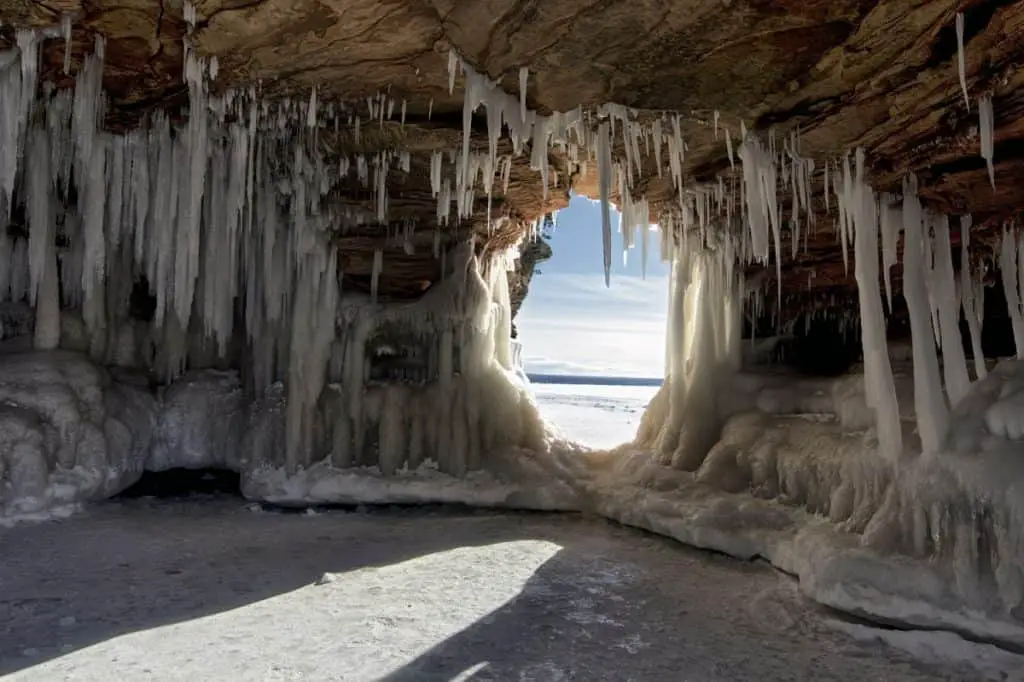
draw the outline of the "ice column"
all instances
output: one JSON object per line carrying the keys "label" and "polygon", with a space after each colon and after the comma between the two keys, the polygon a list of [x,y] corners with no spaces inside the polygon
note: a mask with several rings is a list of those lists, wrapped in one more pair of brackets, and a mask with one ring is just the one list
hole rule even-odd
{"label": "ice column", "polygon": [[874,191],[864,183],[864,152],[858,148],[856,158],[855,204],[853,211],[855,230],[855,275],[858,286],[867,404],[874,410],[880,450],[890,459],[896,460],[902,452],[902,434],[895,388],[886,341],[885,321],[882,307],[878,268],[878,204]]}
{"label": "ice column", "polygon": [[986,161],[991,187],[995,189],[993,160],[994,156],[994,115],[991,97],[986,96],[979,99],[979,123],[981,155]]}
{"label": "ice column", "polygon": [[942,389],[933,333],[931,328],[929,299],[925,283],[924,257],[923,212],[917,193],[917,179],[912,174],[904,180],[903,224],[904,228],[904,293],[910,316],[913,356],[915,407],[919,433],[923,451],[927,453],[937,452],[943,446],[948,410]]}
{"label": "ice column", "polygon": [[1024,358],[1024,314],[1022,314],[1019,289],[1018,270],[1018,249],[1019,243],[1016,231],[1011,231],[1003,233],[999,257],[999,265],[1001,273],[1004,292],[1012,325],[1016,351],[1018,358]]}
{"label": "ice column", "polygon": [[981,278],[981,267],[976,278],[972,276],[969,252],[970,229],[972,220],[970,215],[961,216],[961,247],[960,290],[962,307],[968,324],[974,361],[976,379],[981,380],[987,376],[987,372],[981,340],[981,332],[984,310],[984,284]]}
{"label": "ice column", "polygon": [[718,401],[720,388],[728,381],[728,376],[739,368],[740,346],[740,328],[737,283],[738,279],[732,266],[732,249],[704,250],[696,236],[680,236],[673,247],[672,274],[666,380],[649,409],[651,415],[663,416],[654,433],[643,426],[637,440],[654,449],[664,463],[689,471],[696,470],[720,435],[721,423]]}
{"label": "ice column", "polygon": [[960,302],[957,298],[955,275],[953,269],[949,235],[948,215],[935,216],[934,226],[935,244],[935,280],[934,293],[938,304],[945,384],[951,406],[955,407],[967,393],[970,383],[959,326],[960,312]]}
{"label": "ice column", "polygon": [[599,175],[599,183],[602,219],[603,259],[604,274],[606,286],[610,286],[611,248],[610,186],[612,174],[609,123],[604,121],[599,127],[597,135],[597,148]]}

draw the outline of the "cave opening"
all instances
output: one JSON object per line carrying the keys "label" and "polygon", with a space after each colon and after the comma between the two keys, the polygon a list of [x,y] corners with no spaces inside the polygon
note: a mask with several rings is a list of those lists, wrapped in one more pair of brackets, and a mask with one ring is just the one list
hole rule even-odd
{"label": "cave opening", "polygon": [[219,468],[172,468],[161,471],[145,471],[138,481],[111,499],[128,499],[151,498],[170,500],[179,500],[197,496],[232,496],[242,498],[240,472]]}

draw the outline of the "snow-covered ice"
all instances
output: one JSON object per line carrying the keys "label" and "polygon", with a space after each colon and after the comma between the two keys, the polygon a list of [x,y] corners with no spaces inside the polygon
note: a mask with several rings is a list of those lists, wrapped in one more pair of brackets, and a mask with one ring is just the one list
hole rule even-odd
{"label": "snow-covered ice", "polygon": [[533,383],[530,387],[542,416],[567,438],[593,449],[608,449],[631,441],[635,438],[642,414],[657,391],[657,386],[628,386],[609,384],[549,384]]}

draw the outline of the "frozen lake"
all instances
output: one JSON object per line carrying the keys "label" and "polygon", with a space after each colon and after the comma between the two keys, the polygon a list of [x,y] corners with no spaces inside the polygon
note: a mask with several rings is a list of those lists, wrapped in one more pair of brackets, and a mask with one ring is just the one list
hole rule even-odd
{"label": "frozen lake", "polygon": [[595,449],[607,449],[633,440],[645,408],[658,390],[658,386],[636,386],[601,384],[549,384],[533,383],[531,386],[542,414],[567,437]]}

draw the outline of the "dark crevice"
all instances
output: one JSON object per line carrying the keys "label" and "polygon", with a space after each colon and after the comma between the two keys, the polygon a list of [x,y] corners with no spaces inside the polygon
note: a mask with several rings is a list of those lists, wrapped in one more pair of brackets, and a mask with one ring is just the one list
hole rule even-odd
{"label": "dark crevice", "polygon": [[[980,153],[961,156],[949,162],[933,165],[928,169],[932,178],[937,179],[946,175],[954,175],[960,173],[986,170],[987,166],[985,159],[981,157]],[[1024,138],[1001,140],[994,145],[993,160],[994,164],[1024,159]]]}
{"label": "dark crevice", "polygon": [[[977,35],[983,32],[988,26],[996,12],[1001,8],[1015,5],[1018,0],[984,0],[967,8],[963,11],[964,19],[964,41],[965,51],[969,42]],[[955,20],[950,22],[940,30],[936,39],[932,45],[929,59],[925,65],[926,69],[936,68],[951,61],[955,61],[958,49]]]}
{"label": "dark crevice", "polygon": [[790,122],[794,119],[809,119],[822,114],[835,107],[840,107],[843,103],[844,95],[811,100],[802,100],[788,110],[769,112],[763,115],[756,121],[754,129],[759,130],[766,129],[773,125],[780,125]]}
{"label": "dark crevice", "polygon": [[190,497],[196,495],[232,495],[241,497],[240,473],[222,469],[196,469],[174,468],[158,472],[145,471],[134,485],[117,495],[114,499],[135,499],[145,497],[152,497],[165,499]]}
{"label": "dark crevice", "polygon": [[145,276],[141,276],[135,282],[129,296],[129,315],[135,319],[146,322],[150,322],[154,319],[157,306],[157,298],[151,293],[149,283]]}

